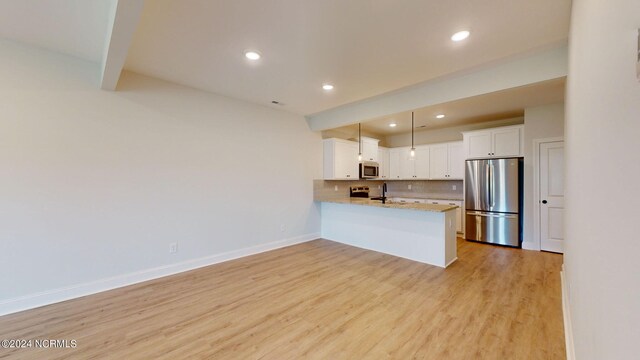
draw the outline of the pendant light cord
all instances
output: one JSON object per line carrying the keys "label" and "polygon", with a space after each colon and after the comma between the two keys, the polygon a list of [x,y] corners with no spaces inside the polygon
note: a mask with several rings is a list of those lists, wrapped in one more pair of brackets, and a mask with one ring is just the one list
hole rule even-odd
{"label": "pendant light cord", "polygon": [[358,137],[359,141],[359,155],[363,154],[362,153],[362,149],[361,134],[361,123],[357,124],[359,125],[358,131],[359,139]]}
{"label": "pendant light cord", "polygon": [[413,150],[414,148],[414,112],[412,112],[412,119],[411,136],[411,140],[412,142],[411,146]]}

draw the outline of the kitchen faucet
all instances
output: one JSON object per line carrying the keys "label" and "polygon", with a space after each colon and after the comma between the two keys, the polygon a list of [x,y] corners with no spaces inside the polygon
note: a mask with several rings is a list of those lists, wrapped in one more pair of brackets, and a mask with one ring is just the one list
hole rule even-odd
{"label": "kitchen faucet", "polygon": [[382,193],[380,197],[372,197],[371,200],[381,200],[384,205],[386,201],[387,184],[385,183],[383,183],[382,188]]}

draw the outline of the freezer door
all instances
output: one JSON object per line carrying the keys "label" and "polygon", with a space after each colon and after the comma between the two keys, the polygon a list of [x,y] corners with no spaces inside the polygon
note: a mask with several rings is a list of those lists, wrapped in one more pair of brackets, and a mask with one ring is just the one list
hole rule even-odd
{"label": "freezer door", "polygon": [[494,212],[519,213],[519,159],[514,158],[512,159],[501,159],[487,160],[488,182],[488,202],[487,207],[482,209]]}
{"label": "freezer door", "polygon": [[466,211],[465,235],[467,240],[471,240],[503,245],[518,247],[520,246],[519,218],[519,214],[509,214],[491,213],[476,211]]}
{"label": "freezer door", "polygon": [[466,209],[472,210],[489,211],[489,189],[488,185],[489,175],[489,160],[466,160],[465,177],[465,205]]}

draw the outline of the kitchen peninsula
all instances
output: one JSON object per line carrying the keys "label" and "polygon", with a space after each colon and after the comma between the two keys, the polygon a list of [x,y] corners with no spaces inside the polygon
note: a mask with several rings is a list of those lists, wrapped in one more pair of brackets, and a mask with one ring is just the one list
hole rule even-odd
{"label": "kitchen peninsula", "polygon": [[328,198],[316,197],[315,201],[320,204],[321,214],[321,234],[323,238],[354,246],[405,258],[445,268],[457,259],[456,246],[456,206],[446,205],[388,202],[384,204],[380,201],[363,198]]}

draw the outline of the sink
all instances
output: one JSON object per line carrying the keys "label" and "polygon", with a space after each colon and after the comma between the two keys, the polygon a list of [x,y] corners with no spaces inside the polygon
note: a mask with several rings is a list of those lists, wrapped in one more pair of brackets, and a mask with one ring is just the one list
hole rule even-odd
{"label": "sink", "polygon": [[[387,200],[385,203],[385,205],[406,205],[410,203],[404,202],[398,202]],[[377,198],[372,198],[369,200],[374,200],[381,201],[381,199]]]}
{"label": "sink", "polygon": [[[383,204],[396,205],[405,205],[409,203],[405,202],[401,202],[391,201],[389,198],[385,197],[386,198],[386,202]],[[383,202],[382,201],[384,197],[371,197],[370,200]]]}

